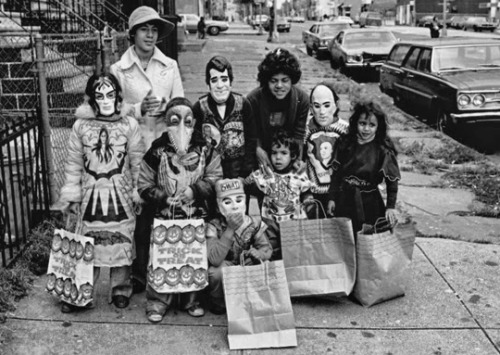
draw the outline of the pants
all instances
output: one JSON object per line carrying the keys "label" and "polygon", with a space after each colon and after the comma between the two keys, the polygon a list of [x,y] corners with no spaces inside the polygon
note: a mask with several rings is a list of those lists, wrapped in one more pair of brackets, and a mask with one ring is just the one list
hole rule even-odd
{"label": "pants", "polygon": [[179,309],[186,310],[194,306],[199,304],[199,297],[202,291],[191,292],[183,293],[158,293],[148,284],[146,287],[146,296],[147,300],[146,311],[148,313],[152,312],[154,313],[165,314],[168,309],[172,307],[177,297],[178,299]]}
{"label": "pants", "polygon": [[150,238],[154,217],[155,207],[150,204],[143,204],[141,213],[137,215],[136,226],[134,233],[134,239],[136,251],[136,257],[133,262],[132,267],[132,278],[144,285],[146,285],[147,266],[149,259]]}
{"label": "pants", "polygon": [[224,261],[219,267],[213,266],[209,266],[208,271],[209,286],[208,284],[210,300],[212,304],[220,308],[225,308],[225,304],[223,284],[223,277],[222,268],[236,265],[229,261]]}
{"label": "pants", "polygon": [[[110,290],[111,296],[108,302],[111,302],[111,297],[121,295],[130,298],[132,294],[132,286],[130,278],[130,266],[123,266],[119,267],[114,267],[110,268]],[[94,267],[94,288],[96,284],[99,277],[101,269],[100,267]]]}

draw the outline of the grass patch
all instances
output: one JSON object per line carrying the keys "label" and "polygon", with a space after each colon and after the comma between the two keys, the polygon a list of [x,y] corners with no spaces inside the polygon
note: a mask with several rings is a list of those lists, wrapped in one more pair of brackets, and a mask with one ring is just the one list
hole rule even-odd
{"label": "grass patch", "polygon": [[448,181],[450,185],[457,187],[471,189],[474,193],[478,201],[479,201],[491,207],[491,212],[493,215],[496,210],[496,217],[499,217],[500,203],[500,169],[495,166],[484,164],[472,167],[466,167],[454,170],[445,174],[441,179]]}
{"label": "grass patch", "polygon": [[50,253],[51,243],[55,228],[61,228],[60,223],[54,220],[46,220],[29,232],[25,249],[15,263],[8,268],[4,268],[0,269],[0,312],[14,311],[16,302],[27,294],[36,276],[44,274],[47,270]]}
{"label": "grass patch", "polygon": [[441,160],[448,164],[454,165],[455,164],[461,164],[470,162],[474,162],[483,161],[484,157],[471,148],[464,146],[460,144],[448,144],[428,153],[429,154],[429,158],[434,159]]}

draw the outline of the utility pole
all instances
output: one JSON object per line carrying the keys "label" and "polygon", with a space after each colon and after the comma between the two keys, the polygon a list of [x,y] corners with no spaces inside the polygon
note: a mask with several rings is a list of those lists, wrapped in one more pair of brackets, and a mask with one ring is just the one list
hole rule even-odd
{"label": "utility pole", "polygon": [[443,0],[443,24],[442,33],[442,37],[446,37],[447,35],[446,21],[447,9],[447,0]]}

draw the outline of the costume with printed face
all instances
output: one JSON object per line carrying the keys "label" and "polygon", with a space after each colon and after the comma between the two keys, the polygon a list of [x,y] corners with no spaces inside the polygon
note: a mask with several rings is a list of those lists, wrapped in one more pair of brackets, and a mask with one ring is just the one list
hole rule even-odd
{"label": "costume with printed face", "polygon": [[[133,259],[132,236],[135,224],[135,214],[133,210],[133,194],[144,150],[139,125],[133,117],[125,116],[116,113],[117,98],[120,94],[113,85],[110,77],[101,76],[94,80],[95,89],[94,93],[95,107],[85,104],[78,108],[76,114],[77,118],[68,141],[67,163],[65,168],[66,180],[61,192],[61,201],[79,202],[82,213],[82,234],[94,238],[94,260],[95,266],[117,267],[131,265]],[[89,250],[85,249],[84,260],[90,260]],[[81,257],[82,249],[77,252]]]}

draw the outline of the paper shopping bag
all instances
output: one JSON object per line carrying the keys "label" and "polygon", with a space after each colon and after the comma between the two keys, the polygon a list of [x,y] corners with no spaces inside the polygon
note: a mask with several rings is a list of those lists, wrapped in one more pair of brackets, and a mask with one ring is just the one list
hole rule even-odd
{"label": "paper shopping bag", "polygon": [[347,218],[331,218],[327,219],[299,220],[292,220],[281,223],[280,228],[282,252],[288,284],[291,296],[334,295],[349,295],[353,289],[356,273],[356,266],[355,245],[351,220]]}
{"label": "paper shopping bag", "polygon": [[416,233],[413,222],[401,225],[399,223],[394,229],[390,229],[383,232],[375,232],[372,234],[358,233],[357,240],[357,278],[353,293],[356,299],[364,306],[368,307],[376,304],[405,294],[405,285],[409,277],[409,267],[411,263]]}
{"label": "paper shopping bag", "polygon": [[208,285],[208,278],[207,269],[208,265],[205,232],[205,225],[203,219],[171,220],[164,220],[154,219],[150,248],[150,253],[147,277],[149,285],[158,293],[181,293],[201,290]]}
{"label": "paper shopping bag", "polygon": [[294,317],[287,285],[283,261],[267,262],[258,265],[246,266],[231,266],[223,268],[223,282],[228,321],[228,337],[230,349],[272,348],[297,346],[296,332],[294,322]]}
{"label": "paper shopping bag", "polygon": [[46,290],[51,293],[59,297],[62,301],[76,306],[83,307],[92,301],[93,294],[94,250],[94,239],[78,234],[69,232],[62,229],[55,230],[52,242],[48,268]]}

